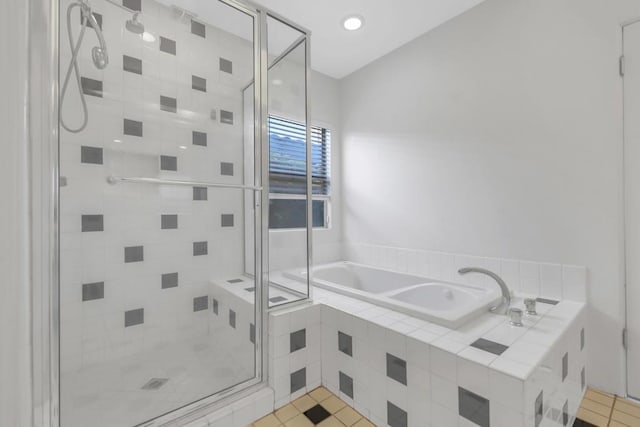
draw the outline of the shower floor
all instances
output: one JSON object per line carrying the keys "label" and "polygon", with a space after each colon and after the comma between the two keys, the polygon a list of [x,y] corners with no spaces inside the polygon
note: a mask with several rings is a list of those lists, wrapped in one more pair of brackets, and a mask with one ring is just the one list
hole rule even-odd
{"label": "shower floor", "polygon": [[221,339],[210,336],[162,345],[148,351],[113,362],[91,366],[75,372],[63,373],[61,387],[61,424],[67,427],[130,427],[208,396],[236,384],[254,378],[254,358],[253,347],[240,338],[233,340],[228,335]]}

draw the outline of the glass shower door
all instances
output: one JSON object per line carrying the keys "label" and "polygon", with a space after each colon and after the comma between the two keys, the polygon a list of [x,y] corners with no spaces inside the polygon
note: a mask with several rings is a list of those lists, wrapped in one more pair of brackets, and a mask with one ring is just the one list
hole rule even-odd
{"label": "glass shower door", "polygon": [[267,18],[268,42],[268,58],[267,85],[269,94],[267,117],[269,148],[269,259],[270,282],[269,291],[269,306],[273,307],[307,299],[310,295],[309,279],[308,275],[311,245],[310,206],[311,190],[309,177],[310,155],[308,112],[307,105],[308,41],[306,34],[270,14]]}
{"label": "glass shower door", "polygon": [[[256,126],[243,120],[244,114],[254,115],[254,97],[245,95],[242,90],[256,75],[256,14],[232,2],[197,0],[96,0],[90,3],[62,0],[60,7],[60,184],[60,368],[61,426],[66,427],[86,426],[125,427],[139,425],[203,399],[214,400],[221,392],[259,382],[261,317],[256,309],[261,294],[260,271],[261,224],[255,201],[261,197],[253,177],[260,176],[260,160],[252,148]],[[247,228],[253,231],[253,240],[244,238]]]}

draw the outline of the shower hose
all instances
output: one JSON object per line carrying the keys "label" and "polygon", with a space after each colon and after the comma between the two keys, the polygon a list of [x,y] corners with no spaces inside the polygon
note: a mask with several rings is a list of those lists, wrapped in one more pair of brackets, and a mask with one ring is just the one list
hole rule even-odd
{"label": "shower hose", "polygon": [[[84,93],[82,88],[82,84],[77,59],[78,55],[84,36],[88,21],[87,13],[92,13],[86,10],[87,6],[79,2],[74,2],[67,9],[67,28],[70,48],[72,53],[72,57],[68,67],[61,92],[60,103],[60,122],[63,128],[70,132],[75,133],[80,132],[86,128],[88,121],[88,111]],[[80,126],[76,128],[69,127],[65,122],[63,115],[63,105],[69,81],[72,73],[74,74],[82,106],[82,122]],[[71,25],[71,13],[75,7],[80,7],[82,16],[82,27],[77,40],[74,46],[73,35]]]}

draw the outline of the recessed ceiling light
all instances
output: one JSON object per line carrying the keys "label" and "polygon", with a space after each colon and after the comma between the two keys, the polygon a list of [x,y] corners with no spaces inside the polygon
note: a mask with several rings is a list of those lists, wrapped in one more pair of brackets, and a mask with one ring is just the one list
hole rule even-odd
{"label": "recessed ceiling light", "polygon": [[277,86],[281,86],[283,83],[284,82],[280,79],[273,79],[272,82],[273,85]]}
{"label": "recessed ceiling light", "polygon": [[351,16],[349,16],[343,20],[343,26],[346,30],[350,31],[354,31],[359,29],[362,27],[363,23],[363,18],[359,16],[355,15]]}
{"label": "recessed ceiling light", "polygon": [[150,33],[146,32],[145,31],[142,35],[142,39],[146,42],[153,42],[156,40],[155,36]]}

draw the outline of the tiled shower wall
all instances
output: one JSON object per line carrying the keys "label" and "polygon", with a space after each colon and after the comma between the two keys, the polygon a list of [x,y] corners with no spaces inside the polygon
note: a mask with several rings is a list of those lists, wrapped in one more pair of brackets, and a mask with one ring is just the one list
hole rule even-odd
{"label": "tiled shower wall", "polygon": [[[243,195],[240,190],[123,183],[107,184],[108,175],[235,183],[243,183],[242,88],[253,78],[253,43],[193,19],[151,0],[124,0],[123,5],[141,11],[140,19],[156,41],[148,42],[124,29],[131,14],[100,0],[91,3],[108,45],[110,62],[106,70],[97,70],[92,63],[90,49],[97,43],[93,32],[88,30],[78,59],[89,115],[87,128],[78,134],[60,130],[61,310],[61,344],[63,372],[139,352],[163,342],[208,334],[208,312],[211,308],[208,281],[213,275],[235,275],[244,272]],[[61,111],[66,123],[74,128],[80,123],[81,105],[72,77]],[[67,40],[62,35],[60,59],[62,80],[71,57]],[[80,32],[80,19],[76,11],[71,17],[75,36]],[[61,28],[66,28],[66,15],[61,12]],[[63,1],[60,9],[64,13],[69,2]]]}

